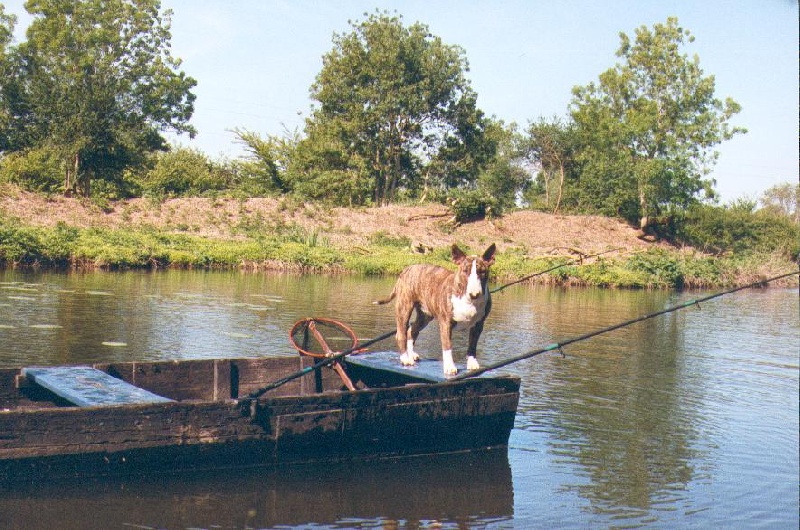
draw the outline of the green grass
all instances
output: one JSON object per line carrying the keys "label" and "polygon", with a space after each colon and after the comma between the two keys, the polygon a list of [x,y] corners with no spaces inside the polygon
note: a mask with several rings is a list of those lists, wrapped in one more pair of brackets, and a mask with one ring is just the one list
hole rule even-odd
{"label": "green grass", "polygon": [[[231,269],[238,268],[277,269],[319,273],[347,273],[365,275],[397,275],[405,267],[414,263],[428,263],[449,266],[450,247],[437,248],[426,256],[411,252],[405,240],[378,233],[363,247],[344,249],[333,246],[316,232],[306,232],[295,226],[270,231],[258,230],[248,234],[239,234],[239,239],[216,239],[149,228],[128,229],[76,228],[61,224],[51,228],[23,226],[16,220],[0,218],[0,266],[25,268],[58,269],[76,268],[114,270],[170,268],[203,269]],[[520,250],[510,249],[497,254],[493,274],[497,285],[528,276],[530,283],[636,288],[707,288],[745,284],[796,269],[797,265],[780,253],[741,253],[734,256],[714,257],[698,253],[687,253],[659,248],[632,254],[609,254],[580,265],[564,257],[529,258]],[[543,274],[539,273],[560,265],[561,267]]]}

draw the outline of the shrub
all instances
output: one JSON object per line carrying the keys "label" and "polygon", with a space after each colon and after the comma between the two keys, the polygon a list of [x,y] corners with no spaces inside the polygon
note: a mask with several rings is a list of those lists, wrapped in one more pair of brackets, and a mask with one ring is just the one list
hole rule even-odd
{"label": "shrub", "polygon": [[487,218],[497,217],[502,215],[502,208],[500,202],[494,197],[482,190],[478,189],[474,190],[456,190],[450,197],[450,207],[454,215],[456,223],[464,223]]}
{"label": "shrub", "polygon": [[741,203],[733,206],[718,207],[705,205],[697,205],[688,209],[677,229],[677,239],[703,251],[717,254],[726,253],[759,252],[778,252],[790,258],[796,258],[800,249],[800,226],[792,222],[789,217],[777,215],[768,210],[753,211],[753,204]]}
{"label": "shrub", "polygon": [[684,275],[681,263],[679,263],[677,255],[673,252],[669,252],[663,249],[651,249],[645,252],[635,254],[626,262],[626,268],[631,271],[642,273],[650,277],[655,285],[663,287],[670,287],[681,288],[684,283]]}
{"label": "shrub", "polygon": [[230,175],[222,168],[214,164],[199,150],[180,147],[171,151],[159,153],[155,167],[145,175],[142,187],[145,195],[156,196],[198,196],[206,194],[210,191],[218,191],[228,189],[230,182]]}
{"label": "shrub", "polygon": [[55,193],[63,190],[63,172],[60,158],[51,149],[40,148],[19,152],[10,153],[0,159],[0,180],[16,184],[29,191]]}

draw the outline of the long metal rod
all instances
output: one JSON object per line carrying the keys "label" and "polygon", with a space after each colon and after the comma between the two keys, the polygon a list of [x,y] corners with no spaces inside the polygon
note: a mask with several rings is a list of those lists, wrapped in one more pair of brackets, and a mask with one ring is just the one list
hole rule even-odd
{"label": "long metal rod", "polygon": [[478,376],[482,374],[547,352],[558,351],[564,346],[632,325],[636,323],[679,310],[729,294],[754,287],[763,286],[771,282],[787,277],[800,274],[800,272],[794,271],[739,287],[734,288],[696,299],[690,300],[678,305],[616,324],[599,330],[594,331],[540,348],[475,370],[464,372],[448,379],[448,381],[455,381]]}
{"label": "long metal rod", "polygon": [[[390,331],[330,357],[327,357],[313,365],[290,375],[275,381],[249,394],[246,399],[256,399],[267,392],[314,371],[319,368],[326,366],[342,359],[346,356],[390,337],[395,334],[395,331]],[[533,274],[524,277],[499,287],[491,291],[493,293],[500,291],[511,285],[517,284],[531,278],[571,264],[579,260],[573,259],[567,262]],[[621,250],[621,247],[582,257],[581,259],[585,259],[599,256],[604,254]]]}
{"label": "long metal rod", "polygon": [[[681,305],[628,321],[613,326],[541,348],[516,357],[475,370],[462,373],[447,380],[454,381],[474,377],[495,369],[554,350],[560,350],[562,346],[583,340],[651,318],[721,296],[756,286],[763,285],[779,279],[800,273],[793,272],[725,291],[687,302]],[[395,330],[389,331],[330,357],[326,357],[313,365],[275,381],[249,394],[245,399],[256,399],[265,393],[320,368],[341,360],[348,355],[395,335]],[[514,281],[497,288],[490,292],[495,293],[509,286],[573,263],[578,260],[574,260],[564,263]],[[616,248],[582,258],[589,258],[620,250]]]}

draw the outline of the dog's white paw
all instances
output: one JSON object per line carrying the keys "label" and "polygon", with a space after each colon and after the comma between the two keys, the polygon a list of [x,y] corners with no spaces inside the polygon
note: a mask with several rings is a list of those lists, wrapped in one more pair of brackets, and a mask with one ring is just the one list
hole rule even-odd
{"label": "dog's white paw", "polygon": [[405,366],[413,366],[419,358],[418,354],[412,353],[413,354],[405,353],[400,355],[401,364]]}
{"label": "dog's white paw", "polygon": [[443,363],[443,371],[444,375],[448,376],[452,376],[458,374],[458,370],[454,363],[446,364],[448,363]]}
{"label": "dog's white paw", "polygon": [[407,339],[407,347],[405,355],[410,360],[411,364],[415,363],[420,360],[420,356],[414,351],[414,341],[411,339]]}
{"label": "dog's white paw", "polygon": [[442,352],[443,370],[444,375],[449,376],[456,375],[458,371],[453,360],[452,350],[445,350]]}
{"label": "dog's white paw", "polygon": [[470,370],[476,370],[480,368],[480,366],[475,356],[469,356],[468,355],[466,365],[467,363],[467,369]]}

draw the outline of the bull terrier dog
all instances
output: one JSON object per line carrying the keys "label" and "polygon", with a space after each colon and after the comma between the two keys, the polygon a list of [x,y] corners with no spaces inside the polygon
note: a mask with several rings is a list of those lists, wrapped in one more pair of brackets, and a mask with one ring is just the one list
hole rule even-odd
{"label": "bull terrier dog", "polygon": [[[389,297],[373,303],[386,304],[395,298],[396,338],[402,365],[414,365],[420,358],[413,348],[419,334],[434,318],[438,321],[442,351],[443,371],[445,375],[455,375],[457,371],[452,354],[452,329],[469,329],[469,338],[467,356],[467,370],[475,370],[480,367],[476,357],[477,342],[484,328],[484,322],[491,309],[491,300],[488,286],[489,268],[494,262],[495,244],[491,245],[481,256],[468,256],[455,244],[451,248],[453,262],[459,266],[455,272],[439,266],[422,264],[412,265],[402,271]],[[411,314],[416,308],[416,319],[411,323]]]}

